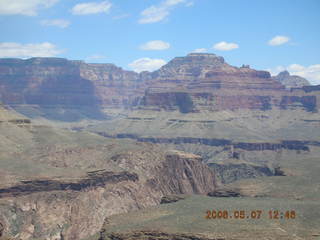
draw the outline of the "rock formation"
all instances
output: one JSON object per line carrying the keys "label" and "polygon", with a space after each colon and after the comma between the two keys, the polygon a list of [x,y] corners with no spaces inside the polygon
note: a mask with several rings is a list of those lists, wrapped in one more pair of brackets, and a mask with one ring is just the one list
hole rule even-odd
{"label": "rock formation", "polygon": [[[71,61],[61,58],[32,58],[27,60],[15,59],[0,59],[0,101],[5,104],[14,106],[26,104],[30,106],[40,106],[40,111],[44,109],[42,114],[49,118],[66,120],[78,120],[72,118],[79,118],[74,112],[74,110],[79,112],[87,118],[99,118],[103,117],[100,110],[103,106],[116,107],[125,107],[129,105],[131,95],[133,95],[132,91],[138,88],[139,82],[138,74],[133,72],[125,71],[111,64],[87,64],[82,61]],[[51,114],[47,114],[53,109],[58,109]]]}
{"label": "rock formation", "polygon": [[184,195],[165,195],[167,196],[163,196],[161,199],[160,204],[165,204],[172,203],[182,200],[186,198]]}
{"label": "rock formation", "polygon": [[[302,103],[302,108],[311,111],[320,108],[316,102],[319,97],[319,91],[295,91],[289,91],[280,83],[288,82],[295,82],[291,87],[300,87],[307,84],[298,76],[290,76],[285,72],[272,79],[269,72],[253,70],[249,66],[235,67],[227,64],[223,58],[214,54],[200,53],[192,53],[184,57],[176,57],[158,70],[151,73],[147,72],[137,73],[130,71],[126,71],[112,64],[88,64],[82,61],[71,61],[60,58],[33,58],[25,60],[17,59],[0,59],[0,102],[11,105],[19,105],[24,104],[40,106],[45,109],[44,115],[48,117],[48,109],[75,109],[83,113],[90,112],[89,117],[101,117],[100,110],[104,108],[113,108],[150,107],[154,109],[178,110],[185,113],[206,110],[212,111],[221,110],[252,109],[268,110],[274,108],[300,107],[298,103]],[[58,110],[51,115],[60,115]],[[306,107],[305,102],[310,105]]]}
{"label": "rock formation", "polygon": [[[131,141],[121,140],[111,141],[92,134],[70,132],[65,130],[54,129],[44,126],[38,126],[25,120],[21,121],[10,121],[20,116],[0,107],[0,128],[2,135],[0,135],[1,157],[0,176],[0,232],[6,236],[14,236],[22,240],[33,239],[46,239],[53,240],[72,239],[76,240],[86,238],[98,232],[103,224],[105,218],[111,215],[144,208],[159,204],[163,196],[175,194],[205,194],[214,190],[216,185],[214,173],[204,164],[200,156],[174,151],[165,152],[161,149],[149,143],[136,143]],[[26,127],[20,123],[31,125]]]}
{"label": "rock formation", "polygon": [[[277,80],[273,79],[268,72],[255,70],[246,65],[239,68],[227,64],[223,58],[212,54],[193,54],[175,58],[157,71],[137,73],[126,71],[112,64],[90,64],[58,58],[0,59],[0,100],[6,107],[0,105],[0,221],[5,235],[16,236],[22,240],[33,239],[83,239],[98,232],[106,218],[114,214],[123,213],[159,204],[162,197],[178,194],[203,194],[214,193],[217,186],[216,174],[225,183],[248,177],[280,174],[269,166],[279,160],[281,154],[308,154],[320,146],[318,130],[319,119],[318,115],[320,96],[319,86],[306,86],[288,89]],[[71,121],[83,118],[102,118],[107,110],[126,109],[121,116],[91,128],[69,130],[60,128],[43,126],[38,120],[12,112],[10,107],[29,116]],[[181,237],[158,234],[157,238]],[[233,160],[232,164],[224,165],[226,159]],[[142,233],[140,237],[150,237],[148,233]],[[212,163],[212,169],[202,162]],[[221,195],[233,193],[215,192]],[[166,149],[179,149],[179,151],[170,151]],[[187,240],[193,237],[182,236]],[[299,128],[302,134],[295,132]]]}
{"label": "rock formation", "polygon": [[[239,68],[227,64],[222,57],[219,57],[214,54],[191,53],[185,57],[179,57],[175,58],[157,71],[150,74],[148,82],[151,87],[145,93],[143,104],[148,107],[170,110],[179,110],[179,103],[176,96],[178,91],[180,95],[184,94],[190,96],[192,104],[192,111],[198,111],[207,110],[211,111],[244,109],[259,110],[269,110],[274,108],[301,107],[295,102],[302,103],[302,108],[308,111],[313,111],[319,107],[314,103],[319,93],[311,94],[296,95],[292,92],[286,90],[284,86],[277,80],[271,77],[270,73],[265,71],[257,71],[247,66],[243,66]],[[287,97],[293,99],[293,101],[286,101]]]}
{"label": "rock formation", "polygon": [[216,189],[215,191],[211,192],[208,193],[208,196],[213,197],[240,197],[241,195],[239,191],[239,190],[230,189],[226,189],[220,188],[222,189]]}
{"label": "rock formation", "polygon": [[302,77],[294,75],[289,75],[291,74],[287,71],[283,71],[278,74],[279,75],[273,76],[273,79],[278,81],[280,82],[288,88],[300,88],[304,86],[309,86],[310,84],[308,80]]}

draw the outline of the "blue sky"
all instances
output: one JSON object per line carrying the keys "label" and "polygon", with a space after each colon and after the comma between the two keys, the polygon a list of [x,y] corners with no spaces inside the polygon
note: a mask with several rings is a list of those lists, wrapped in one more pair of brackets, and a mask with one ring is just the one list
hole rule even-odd
{"label": "blue sky", "polygon": [[34,56],[49,56],[64,57],[70,59],[81,59],[87,62],[104,62],[113,63],[126,69],[143,70],[154,70],[176,56],[183,56],[193,51],[210,52],[224,57],[228,63],[237,66],[244,64],[249,64],[256,69],[266,69],[274,73],[287,69],[292,73],[304,76],[314,83],[320,84],[320,13],[320,0],[268,0],[262,1],[242,0],[99,0],[0,0],[0,57],[15,57],[26,58]]}

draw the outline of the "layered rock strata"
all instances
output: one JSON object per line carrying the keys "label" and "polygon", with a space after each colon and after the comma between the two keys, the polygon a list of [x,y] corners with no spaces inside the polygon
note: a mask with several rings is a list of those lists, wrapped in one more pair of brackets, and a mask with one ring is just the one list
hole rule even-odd
{"label": "layered rock strata", "polygon": [[158,162],[150,161],[145,154],[137,152],[130,156],[126,154],[115,155],[111,160],[118,163],[123,168],[131,169],[136,172],[143,170],[144,174],[140,176],[138,173],[122,172],[116,173],[103,170],[86,173],[88,175],[79,179],[41,180],[24,180],[20,184],[0,189],[0,221],[3,226],[5,234],[17,237],[22,240],[27,239],[44,238],[52,240],[71,239],[78,240],[94,234],[99,231],[106,217],[115,214],[122,213],[159,204],[163,196],[174,194],[206,194],[215,189],[216,185],[214,173],[202,162],[199,156],[176,151],[160,155]]}
{"label": "layered rock strata", "polygon": [[177,57],[155,72],[144,72],[140,74],[122,69],[112,64],[89,64],[82,61],[71,61],[60,58],[33,58],[25,60],[17,59],[0,59],[0,101],[10,105],[19,105],[23,104],[49,107],[76,108],[87,107],[99,109],[106,108],[127,108],[134,107],[173,110],[179,110],[184,113],[204,110],[217,111],[222,110],[251,109],[268,110],[274,108],[301,108],[312,112],[319,108],[318,103],[320,92],[316,87],[308,86],[292,91],[286,90],[284,85],[279,81],[271,77],[270,72],[253,70],[247,64],[239,68],[227,64],[223,58],[212,54],[199,54],[193,53],[183,57]]}

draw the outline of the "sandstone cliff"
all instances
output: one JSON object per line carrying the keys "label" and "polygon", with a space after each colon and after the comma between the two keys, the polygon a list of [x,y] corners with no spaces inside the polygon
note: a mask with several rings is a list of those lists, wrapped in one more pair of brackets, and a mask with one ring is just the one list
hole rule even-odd
{"label": "sandstone cliff", "polygon": [[[14,106],[25,104],[29,106],[40,106],[43,115],[50,118],[58,115],[62,119],[71,119],[77,110],[87,117],[96,118],[102,117],[100,110],[106,108],[128,108],[132,107],[173,110],[180,110],[181,112],[233,110],[239,109],[266,110],[274,108],[301,108],[308,111],[316,111],[319,107],[317,103],[319,96],[319,91],[288,91],[278,78],[283,79],[283,74],[273,79],[269,72],[255,70],[246,65],[238,68],[227,64],[223,58],[214,54],[207,54],[193,53],[183,57],[175,58],[158,70],[152,73],[144,72],[140,74],[122,69],[112,64],[88,64],[82,61],[71,61],[60,58],[33,58],[25,60],[17,59],[0,59],[0,102]],[[180,106],[187,100],[191,103],[184,109]],[[296,76],[288,76],[291,80],[298,81]],[[72,113],[69,109],[76,109]],[[30,115],[30,111],[23,111]],[[301,83],[294,86],[300,87]],[[62,114],[66,110],[70,112]]]}
{"label": "sandstone cliff", "polygon": [[242,109],[259,110],[269,110],[275,108],[279,109],[294,108],[301,108],[307,111],[315,111],[319,107],[317,103],[318,92],[301,94],[286,90],[284,85],[278,79],[272,78],[269,72],[255,70],[246,65],[239,68],[230,65],[225,62],[223,58],[212,54],[193,53],[183,57],[179,57],[175,58],[157,71],[150,74],[148,82],[150,87],[146,92],[142,102],[147,109],[153,109],[180,110],[177,93],[187,95],[192,103],[192,108],[188,112],[232,110]]}

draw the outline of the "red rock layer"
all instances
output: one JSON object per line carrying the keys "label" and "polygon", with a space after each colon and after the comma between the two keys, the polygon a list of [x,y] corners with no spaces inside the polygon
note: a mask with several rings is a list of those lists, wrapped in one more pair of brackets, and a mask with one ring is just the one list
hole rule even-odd
{"label": "red rock layer", "polygon": [[[15,59],[0,59],[0,102],[7,104],[30,104],[43,105],[80,106],[114,107],[119,108],[141,105],[172,110],[183,105],[182,101],[191,98],[192,104],[189,111],[210,110],[256,109],[267,110],[274,107],[287,108],[301,107],[309,111],[314,111],[319,108],[318,104],[320,93],[317,87],[310,86],[302,89],[287,90],[280,82],[272,78],[269,72],[255,70],[246,65],[239,68],[226,64],[223,58],[212,54],[202,54],[194,53],[183,57],[177,57],[155,72],[144,72],[140,74],[130,71],[126,71],[112,64],[87,64],[81,61],[70,61],[60,58],[32,58],[27,60]],[[181,98],[181,91],[186,96]]]}

